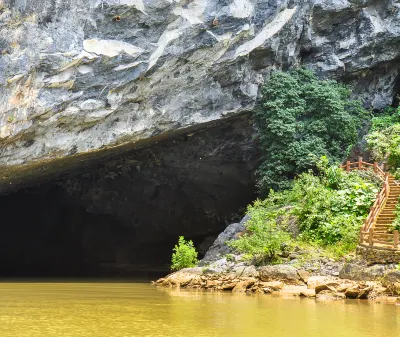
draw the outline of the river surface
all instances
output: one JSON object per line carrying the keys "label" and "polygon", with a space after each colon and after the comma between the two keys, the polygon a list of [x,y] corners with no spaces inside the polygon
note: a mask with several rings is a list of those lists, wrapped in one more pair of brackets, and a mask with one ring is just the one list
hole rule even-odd
{"label": "river surface", "polygon": [[264,295],[254,295],[184,291],[157,288],[147,283],[0,283],[0,337],[113,337],[148,336],[186,336],[190,337],[203,336],[207,337],[222,336],[252,336],[296,337],[375,336],[398,336],[400,332],[400,307],[363,301],[340,301],[318,302],[314,300],[294,298],[286,299]]}

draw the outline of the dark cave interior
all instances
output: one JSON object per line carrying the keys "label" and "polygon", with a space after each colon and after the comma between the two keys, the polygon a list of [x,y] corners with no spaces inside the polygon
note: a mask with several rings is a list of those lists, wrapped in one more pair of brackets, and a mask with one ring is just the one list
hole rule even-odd
{"label": "dark cave interior", "polygon": [[239,117],[191,134],[177,137],[126,153],[93,165],[89,169],[75,171],[19,190],[13,193],[0,196],[0,213],[2,217],[0,229],[0,277],[35,276],[100,276],[130,275],[155,271],[167,272],[173,247],[180,235],[193,240],[201,257],[219,233],[231,222],[239,219],[246,205],[255,198],[255,187],[253,174],[259,155],[253,139],[252,122],[246,117]]}

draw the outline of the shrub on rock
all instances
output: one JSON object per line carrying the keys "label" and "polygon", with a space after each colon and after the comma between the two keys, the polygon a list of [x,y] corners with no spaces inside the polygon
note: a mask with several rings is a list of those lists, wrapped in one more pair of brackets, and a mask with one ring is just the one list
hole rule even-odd
{"label": "shrub on rock", "polygon": [[172,270],[179,270],[185,268],[195,267],[197,263],[197,258],[198,254],[191,240],[187,241],[185,239],[182,235],[181,237],[180,235],[178,243],[173,249],[174,253],[172,254],[171,267]]}

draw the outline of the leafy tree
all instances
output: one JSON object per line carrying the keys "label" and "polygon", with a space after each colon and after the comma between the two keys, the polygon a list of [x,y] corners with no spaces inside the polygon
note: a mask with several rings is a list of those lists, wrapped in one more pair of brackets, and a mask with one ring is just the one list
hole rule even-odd
{"label": "leafy tree", "polygon": [[262,161],[257,173],[259,186],[262,193],[267,194],[271,188],[276,190],[288,188],[294,177],[314,166],[310,159],[326,155],[334,162],[341,162],[348,154],[350,149],[357,139],[359,129],[367,115],[359,101],[350,100],[350,89],[332,80],[320,80],[309,70],[301,68],[290,72],[283,72],[279,71],[272,73],[267,83],[263,86],[261,102],[255,112],[255,121],[259,131],[262,154]]}
{"label": "leafy tree", "polygon": [[183,236],[180,236],[177,245],[173,249],[171,269],[174,270],[179,270],[184,268],[195,267],[197,263],[197,258],[198,254],[193,244],[192,240],[186,241]]}

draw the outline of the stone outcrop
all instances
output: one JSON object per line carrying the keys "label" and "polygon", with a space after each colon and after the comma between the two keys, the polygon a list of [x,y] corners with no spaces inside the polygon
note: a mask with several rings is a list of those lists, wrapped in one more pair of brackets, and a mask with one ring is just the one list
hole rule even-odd
{"label": "stone outcrop", "polygon": [[[210,291],[230,291],[234,293],[273,294],[284,296],[296,296],[308,298],[315,298],[320,301],[325,300],[360,299],[370,299],[382,302],[391,303],[397,303],[400,292],[400,285],[399,278],[396,273],[382,282],[378,281],[352,280],[329,276],[330,277],[317,275],[309,277],[306,283],[295,277],[300,271],[290,266],[282,265],[276,265],[274,266],[265,266],[257,269],[259,275],[236,275],[232,273],[228,269],[217,273],[210,274],[199,268],[184,269],[154,282],[155,285],[166,287],[176,287],[188,289],[202,289]],[[265,281],[273,279],[275,281]]]}
{"label": "stone outcrop", "polygon": [[391,103],[400,86],[399,74],[400,4],[395,0],[366,0],[362,1],[334,0],[232,0],[228,1],[200,0],[188,1],[146,0],[33,0],[29,1],[3,0],[0,4],[0,142],[1,192],[36,178],[69,170],[88,160],[123,151],[129,148],[156,142],[180,132],[188,134],[207,125],[252,109],[256,101],[259,86],[271,70],[289,68],[304,65],[316,70],[320,76],[336,78],[354,86],[354,93],[369,106],[379,109]]}
{"label": "stone outcrop", "polygon": [[201,261],[199,265],[201,266],[217,260],[223,258],[225,255],[233,252],[227,244],[230,241],[237,238],[238,235],[245,230],[245,224],[250,217],[246,215],[239,223],[235,223],[228,225],[224,231],[218,235],[217,239],[213,243],[206,253],[204,257]]}

